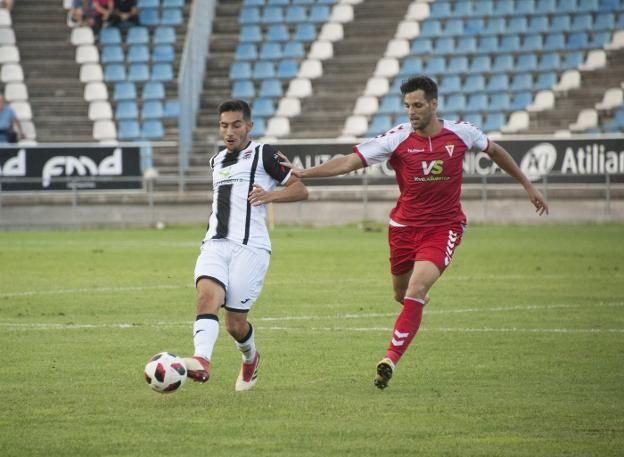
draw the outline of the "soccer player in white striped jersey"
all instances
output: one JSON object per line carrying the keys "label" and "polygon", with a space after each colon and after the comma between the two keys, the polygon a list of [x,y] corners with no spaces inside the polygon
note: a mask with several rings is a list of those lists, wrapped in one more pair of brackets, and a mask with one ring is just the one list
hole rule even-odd
{"label": "soccer player in white striped jersey", "polygon": [[213,203],[208,226],[196,264],[194,274],[197,293],[196,318],[193,329],[194,355],[185,359],[189,377],[198,382],[205,382],[209,379],[212,354],[219,332],[219,308],[224,307],[225,326],[242,354],[242,366],[234,388],[237,392],[251,389],[256,384],[260,355],[255,344],[255,329],[248,320],[248,313],[260,294],[269,264],[271,245],[266,223],[266,204],[273,202],[293,202],[307,199],[308,192],[305,186],[290,170],[279,163],[278,150],[272,146],[255,142],[249,137],[253,124],[249,105],[243,100],[227,100],[219,106],[219,133],[226,147],[209,160],[213,171]]}

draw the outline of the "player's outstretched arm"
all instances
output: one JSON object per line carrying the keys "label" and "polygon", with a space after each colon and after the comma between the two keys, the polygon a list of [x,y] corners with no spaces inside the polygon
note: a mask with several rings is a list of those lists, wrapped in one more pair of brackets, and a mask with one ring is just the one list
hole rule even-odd
{"label": "player's outstretched arm", "polygon": [[308,199],[308,192],[306,186],[295,176],[291,176],[285,186],[269,192],[257,184],[254,184],[252,190],[249,195],[248,200],[253,206],[257,206],[273,202],[277,203],[294,202]]}
{"label": "player's outstretched arm", "polygon": [[282,153],[278,153],[282,159],[279,163],[285,166],[291,168],[294,175],[300,177],[327,177],[341,175],[365,167],[359,155],[353,153],[346,155],[336,157],[320,165],[309,168],[303,168],[295,167]]}
{"label": "player's outstretched arm", "polygon": [[491,142],[487,152],[493,161],[502,169],[519,182],[525,189],[531,202],[535,206],[536,211],[539,215],[548,214],[548,206],[542,194],[529,180],[516,163],[508,152],[501,146],[494,142]]}

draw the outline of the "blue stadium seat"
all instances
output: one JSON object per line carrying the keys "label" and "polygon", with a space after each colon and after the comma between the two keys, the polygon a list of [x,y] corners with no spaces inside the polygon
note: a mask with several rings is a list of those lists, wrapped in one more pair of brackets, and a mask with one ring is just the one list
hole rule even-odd
{"label": "blue stadium seat", "polygon": [[152,51],[152,61],[155,62],[172,63],[175,59],[175,50],[173,45],[155,45]]}
{"label": "blue stadium seat", "polygon": [[261,137],[265,135],[266,127],[266,123],[264,118],[258,118],[254,117],[254,121],[252,129],[250,132],[250,136],[253,138]]}
{"label": "blue stadium seat", "polygon": [[491,75],[485,88],[486,92],[496,92],[507,91],[509,88],[509,77],[507,73],[499,73]]}
{"label": "blue stadium seat", "polygon": [[275,110],[274,101],[269,98],[256,98],[252,104],[252,112],[255,120],[258,117],[262,117],[264,118],[273,116]]}
{"label": "blue stadium seat", "polygon": [[236,49],[234,58],[238,61],[257,60],[258,56],[256,45],[252,43],[239,43]]}
{"label": "blue stadium seat", "polygon": [[267,0],[267,5],[272,6],[285,6],[289,5],[290,1],[291,0]]}
{"label": "blue stadium seat", "polygon": [[263,41],[263,37],[260,25],[252,24],[254,25],[248,25],[241,28],[240,37],[240,42],[258,43]]}
{"label": "blue stadium seat", "polygon": [[602,31],[598,32],[593,32],[590,41],[587,47],[591,49],[598,49],[603,47],[603,46],[611,41],[611,31]]}
{"label": "blue stadium seat", "polygon": [[456,42],[460,41],[461,45],[456,48],[454,52],[459,53],[466,55],[478,52],[477,45],[477,41],[476,37],[472,36],[462,36],[460,37],[456,37]]}
{"label": "blue stadium seat", "polygon": [[265,0],[243,0],[243,6],[246,7],[252,6],[263,7],[265,4]]}
{"label": "blue stadium seat", "polygon": [[510,53],[517,52],[518,49],[520,49],[520,37],[517,35],[504,35],[501,39],[499,52]]}
{"label": "blue stadium seat", "polygon": [[142,101],[149,100],[160,100],[164,99],[165,95],[165,91],[164,86],[162,82],[155,82],[151,81],[145,83],[142,90]]}
{"label": "blue stadium seat", "polygon": [[149,100],[144,102],[142,110],[142,119],[161,119],[164,114],[163,104],[161,100]]}
{"label": "blue stadium seat", "polygon": [[410,48],[410,52],[412,55],[427,54],[433,54],[433,46],[431,38],[425,38],[419,37],[411,41]]}
{"label": "blue stadium seat", "polygon": [[371,120],[367,133],[367,137],[373,137],[384,133],[389,130],[393,127],[392,122],[392,118],[388,115],[375,115]]}
{"label": "blue stadium seat", "polygon": [[600,0],[598,8],[600,12],[609,12],[614,11],[621,7],[621,0]]}
{"label": "blue stadium seat", "polygon": [[421,22],[420,29],[420,37],[438,37],[442,35],[442,29],[441,22],[437,20],[430,20],[428,19]]}
{"label": "blue stadium seat", "polygon": [[278,79],[266,79],[261,82],[259,93],[259,96],[261,97],[274,98],[283,96],[283,90],[281,81]]}
{"label": "blue stadium seat", "polygon": [[399,74],[398,76],[393,79],[392,83],[388,92],[388,94],[393,95],[401,95],[400,87],[403,82],[405,78]]}
{"label": "blue stadium seat", "polygon": [[110,45],[102,47],[101,57],[101,61],[103,64],[114,63],[124,63],[124,53],[122,47],[118,45]]}
{"label": "blue stadium seat", "polygon": [[515,93],[513,97],[509,108],[511,111],[515,111],[524,110],[532,102],[533,98],[531,91],[525,91],[521,92]]}
{"label": "blue stadium seat", "polygon": [[472,2],[465,1],[463,2],[455,2],[453,10],[453,17],[469,17],[473,15],[472,6]]}
{"label": "blue stadium seat", "polygon": [[299,66],[298,61],[294,59],[286,59],[281,61],[278,65],[277,72],[277,77],[281,79],[292,79],[296,77],[298,72]]}
{"label": "blue stadium seat", "polygon": [[393,115],[402,112],[404,108],[403,106],[402,97],[395,95],[387,95],[382,98],[378,111],[377,110],[378,114],[388,114]]}
{"label": "blue stadium seat", "polygon": [[595,12],[599,10],[599,1],[597,0],[579,0],[578,7],[577,5],[576,11],[582,13]]}
{"label": "blue stadium seat", "polygon": [[543,40],[541,34],[528,34],[524,36],[522,46],[522,50],[526,52],[531,51],[533,52],[542,50],[543,46]]}
{"label": "blue stadium seat", "polygon": [[243,62],[235,61],[230,65],[229,75],[229,79],[235,81],[233,80],[237,80],[250,79],[252,76],[252,70],[250,62]]}
{"label": "blue stadium seat", "polygon": [[512,15],[514,14],[514,5],[513,0],[499,0],[494,3],[494,9],[493,14],[501,16]]}
{"label": "blue stadium seat", "polygon": [[115,119],[120,120],[137,119],[139,114],[137,104],[134,100],[125,100],[118,103],[115,110]]}
{"label": "blue stadium seat", "polygon": [[538,74],[537,80],[535,84],[535,89],[540,90],[550,90],[557,82],[558,78],[556,72],[552,71],[544,72]]}
{"label": "blue stadium seat", "polygon": [[139,11],[139,21],[141,25],[148,26],[156,26],[160,24],[159,12],[157,8],[144,8]]}
{"label": "blue stadium seat", "polygon": [[169,26],[160,26],[155,29],[154,34],[154,45],[163,44],[175,44],[176,40],[176,34],[174,28]]}
{"label": "blue stadium seat", "polygon": [[448,75],[444,76],[440,83],[439,88],[439,92],[443,94],[448,94],[461,91],[461,79],[459,75]]}
{"label": "blue stadium seat", "polygon": [[243,25],[261,23],[260,9],[257,7],[251,7],[245,6],[240,9],[239,15],[239,23]]}
{"label": "blue stadium seat", "polygon": [[149,80],[149,68],[148,64],[142,63],[136,63],[129,65],[128,73],[128,80],[135,82],[140,82]]}
{"label": "blue stadium seat", "polygon": [[556,11],[558,14],[565,13],[572,13],[577,10],[578,6],[576,0],[558,0],[557,3],[557,7]]}
{"label": "blue stadium seat", "polygon": [[551,33],[546,36],[544,46],[544,50],[554,50],[565,49],[566,45],[565,44],[565,37],[563,33]]}
{"label": "blue stadium seat", "polygon": [[570,31],[571,22],[569,14],[558,14],[553,17],[549,29],[549,33],[558,32],[566,32]]}
{"label": "blue stadium seat", "polygon": [[136,91],[135,84],[131,82],[126,81],[122,81],[116,83],[114,87],[113,98],[114,101],[129,100],[135,100],[137,95],[136,96]]}
{"label": "blue stadium seat", "polygon": [[466,93],[485,91],[485,77],[481,74],[473,74],[468,76],[464,82],[462,89]]}
{"label": "blue stadium seat", "polygon": [[442,37],[435,40],[434,53],[439,54],[449,54],[455,51],[455,40],[451,37]]}
{"label": "blue stadium seat", "polygon": [[300,23],[296,25],[294,36],[294,40],[304,42],[308,42],[316,40],[316,28],[314,24],[308,23]]}
{"label": "blue stadium seat", "polygon": [[162,25],[166,25],[177,26],[182,25],[184,20],[183,17],[183,13],[181,8],[163,8],[160,22]]}
{"label": "blue stadium seat", "polygon": [[155,140],[164,138],[164,129],[161,120],[149,119],[151,120],[145,120],[142,125],[142,129],[141,134],[142,138],[150,140]]}
{"label": "blue stadium seat", "polygon": [[478,55],[473,58],[468,69],[469,73],[480,73],[489,72],[491,68],[491,57],[488,55]]}
{"label": "blue stadium seat", "polygon": [[545,33],[549,31],[550,26],[548,16],[544,15],[536,15],[530,17],[527,28],[527,33]]}
{"label": "blue stadium seat", "polygon": [[490,0],[481,0],[473,3],[473,16],[487,17],[493,15],[494,9],[493,2]]}
{"label": "blue stadium seat", "polygon": [[537,67],[538,71],[547,71],[559,69],[561,65],[561,61],[559,53],[553,52],[545,53],[540,56]]}
{"label": "blue stadium seat", "polygon": [[162,7],[165,8],[183,8],[184,6],[184,0],[162,0]]}
{"label": "blue stadium seat", "polygon": [[588,31],[593,29],[593,22],[592,15],[588,13],[578,14],[573,16],[571,25],[571,29],[575,31]]}
{"label": "blue stadium seat", "polygon": [[575,51],[566,53],[562,65],[563,69],[565,70],[578,68],[584,61],[585,57],[583,51]]}
{"label": "blue stadium seat", "polygon": [[526,33],[527,29],[528,29],[527,18],[526,16],[512,16],[508,22],[507,29],[507,33],[514,34],[522,34]]}
{"label": "blue stadium seat", "polygon": [[395,115],[392,121],[393,125],[397,125],[402,124],[409,123],[409,119],[408,116],[404,113],[402,114]]}
{"label": "blue stadium seat", "polygon": [[144,63],[150,61],[150,53],[148,47],[145,45],[133,45],[128,48],[128,63]]}
{"label": "blue stadium seat", "polygon": [[532,71],[536,70],[537,66],[537,56],[533,52],[528,54],[520,54],[517,59],[516,64],[519,70],[524,71]]}
{"label": "blue stadium seat", "polygon": [[125,66],[122,64],[116,63],[105,65],[104,70],[104,80],[107,82],[117,82],[124,81],[127,79],[126,75]]}
{"label": "blue stadium seat", "polygon": [[430,17],[435,18],[444,18],[452,16],[451,9],[451,4],[446,1],[436,1],[431,4],[430,9]]}
{"label": "blue stadium seat", "polygon": [[619,30],[624,29],[624,12],[623,12],[619,14],[618,14],[615,26],[615,28]]}
{"label": "blue stadium seat", "polygon": [[593,25],[593,30],[611,30],[615,28],[615,17],[613,13],[607,12],[609,13],[601,13],[597,15],[595,21]]}
{"label": "blue stadium seat", "polygon": [[149,45],[149,33],[147,27],[138,26],[134,26],[130,28],[129,27],[126,39],[126,43],[129,45]]}
{"label": "blue stadium seat", "polygon": [[156,81],[170,81],[174,79],[173,69],[172,64],[166,63],[155,63],[152,68],[151,80]]}
{"label": "blue stadium seat", "polygon": [[485,132],[499,131],[506,123],[506,117],[505,113],[501,112],[495,112],[491,113],[488,113],[482,125],[482,130]]}
{"label": "blue stadium seat", "polygon": [[232,98],[239,99],[251,99],[255,97],[255,88],[253,82],[250,80],[243,80],[239,81],[234,81],[232,91]]}
{"label": "blue stadium seat", "polygon": [[294,5],[312,5],[317,2],[315,1],[317,0],[293,0],[290,2]]}
{"label": "blue stadium seat", "polygon": [[458,35],[462,35],[464,31],[464,25],[462,20],[454,18],[446,21],[444,28],[444,34],[452,36]]}
{"label": "blue stadium seat", "polygon": [[[485,26],[485,20],[481,17],[470,17],[466,22],[464,26],[464,34],[469,35],[476,35],[481,33]],[[462,2],[466,4],[470,2]]]}
{"label": "blue stadium seat", "polygon": [[531,73],[517,73],[512,76],[511,84],[509,89],[514,92],[521,91],[532,90],[533,79]]}
{"label": "blue stadium seat", "polygon": [[137,120],[125,120],[119,122],[117,127],[118,139],[127,141],[132,140],[136,140],[141,137],[141,133],[139,124]]}
{"label": "blue stadium seat", "polygon": [[267,79],[271,78],[275,78],[276,76],[275,66],[273,62],[269,61],[257,61],[254,65],[253,74],[253,78],[257,80]]}
{"label": "blue stadium seat", "polygon": [[535,14],[548,14],[555,13],[557,9],[555,0],[536,0],[535,9]]}
{"label": "blue stadium seat", "polygon": [[513,14],[519,16],[526,16],[534,14],[535,10],[535,5],[533,0],[521,0],[515,2],[515,8]]}
{"label": "blue stadium seat", "polygon": [[329,6],[325,5],[313,5],[310,10],[309,16],[308,20],[313,23],[324,23],[328,21],[330,16],[330,10]]}
{"label": "blue stadium seat", "polygon": [[612,119],[605,124],[604,128],[606,132],[619,132],[624,131],[624,107],[620,107],[615,111]]}
{"label": "blue stadium seat", "polygon": [[281,59],[283,54],[282,51],[282,45],[277,42],[266,42],[261,45],[259,55],[259,59],[264,60],[277,60]]}
{"label": "blue stadium seat", "polygon": [[477,112],[473,112],[469,113],[465,113],[463,117],[463,121],[468,122],[480,128],[483,123],[483,119],[481,114]]}
{"label": "blue stadium seat", "polygon": [[504,34],[506,25],[504,17],[489,17],[487,21],[484,30],[481,32],[484,34]]}
{"label": "blue stadium seat", "polygon": [[287,7],[286,12],[285,22],[290,23],[299,23],[308,21],[306,9],[304,6],[295,5]]}
{"label": "blue stadium seat", "polygon": [[443,57],[438,56],[434,56],[429,59],[425,64],[424,72],[430,75],[441,74],[446,72],[446,62]]}
{"label": "blue stadium seat", "polygon": [[285,44],[282,56],[285,58],[303,58],[305,55],[305,50],[302,42],[294,41],[290,41]]}
{"label": "blue stadium seat", "polygon": [[112,27],[108,27],[110,28],[105,28],[100,31],[100,35],[99,40],[100,40],[100,44],[104,46],[109,45],[119,45],[122,43],[121,34],[118,28]]}
{"label": "blue stadium seat", "polygon": [[179,107],[179,101],[176,99],[170,99],[165,101],[164,106],[164,117],[167,118],[175,118],[179,117],[180,112]]}
{"label": "blue stadium seat", "polygon": [[499,51],[498,37],[495,35],[481,35],[479,38],[479,42],[478,47],[479,51],[485,53],[495,53]]}
{"label": "blue stadium seat", "polygon": [[514,65],[513,56],[509,54],[501,54],[495,56],[492,64],[491,71],[494,72],[508,72],[514,70]]}
{"label": "blue stadium seat", "polygon": [[571,50],[575,50],[584,49],[588,48],[589,42],[587,32],[573,32],[569,34],[567,40],[566,49]]}
{"label": "blue stadium seat", "polygon": [[487,110],[487,101],[488,103],[487,95],[483,93],[474,93],[469,95],[465,110],[467,112],[481,112]]}
{"label": "blue stadium seat", "polygon": [[268,6],[263,9],[263,12],[261,18],[261,22],[265,24],[272,24],[283,23],[285,18],[284,19],[283,9],[280,7]]}
{"label": "blue stadium seat", "polygon": [[466,102],[465,95],[461,93],[457,93],[446,97],[445,104],[445,112],[463,112],[466,106]]}
{"label": "blue stadium seat", "polygon": [[290,38],[289,32],[287,27],[284,23],[278,24],[270,25],[267,32],[266,37],[267,41],[274,41],[281,42],[288,41]]}
{"label": "blue stadium seat", "polygon": [[460,55],[458,56],[454,56],[450,58],[446,66],[446,70],[449,74],[452,73],[457,73],[462,74],[468,72],[468,58],[464,55]]}
{"label": "blue stadium seat", "polygon": [[495,93],[490,96],[489,102],[486,109],[488,112],[503,111],[508,111],[510,104],[510,97],[508,93]]}
{"label": "blue stadium seat", "polygon": [[137,3],[137,7],[142,9],[145,8],[156,8],[160,6],[160,0],[138,0]]}

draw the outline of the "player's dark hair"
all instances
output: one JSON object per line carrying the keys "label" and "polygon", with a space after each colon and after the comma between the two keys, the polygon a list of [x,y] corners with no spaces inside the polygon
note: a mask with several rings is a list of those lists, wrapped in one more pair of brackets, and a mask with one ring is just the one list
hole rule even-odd
{"label": "player's dark hair", "polygon": [[430,78],[425,76],[415,76],[402,82],[400,89],[403,96],[404,96],[408,93],[413,92],[417,90],[421,90],[424,92],[426,100],[430,101],[438,98],[438,88],[436,82]]}
{"label": "player's dark hair", "polygon": [[242,112],[243,116],[246,121],[251,121],[251,111],[250,107],[248,103],[242,100],[226,100],[219,105],[218,110],[218,114],[220,115],[225,112]]}

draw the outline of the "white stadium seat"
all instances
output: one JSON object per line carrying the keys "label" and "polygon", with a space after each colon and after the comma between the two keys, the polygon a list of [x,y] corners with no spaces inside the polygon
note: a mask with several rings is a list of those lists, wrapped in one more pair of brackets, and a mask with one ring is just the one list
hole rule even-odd
{"label": "white stadium seat", "polygon": [[79,27],[72,29],[71,35],[71,40],[70,38],[71,43],[77,46],[88,44],[94,44],[94,35],[92,29],[89,27]]}
{"label": "white stadium seat", "polygon": [[98,63],[100,60],[99,52],[96,46],[92,45],[81,45],[76,48],[75,60],[78,64],[93,63]]}
{"label": "white stadium seat", "polygon": [[581,83],[581,75],[579,71],[575,70],[568,70],[563,73],[559,82],[554,86],[554,90],[558,92],[565,92],[569,90],[579,88]]}
{"label": "white stadium seat", "polygon": [[410,20],[421,21],[429,17],[430,13],[430,8],[428,4],[424,3],[412,2],[409,7],[406,15],[406,19]]}
{"label": "white stadium seat", "polygon": [[385,52],[385,56],[388,57],[402,58],[410,54],[410,45],[408,40],[404,39],[392,39],[388,44]]}
{"label": "white stadium seat", "polygon": [[290,132],[290,123],[288,118],[277,116],[269,119],[267,128],[266,132],[266,136],[277,137],[277,138],[287,136]]}
{"label": "white stadium seat", "polygon": [[554,108],[555,101],[555,97],[553,91],[548,90],[544,90],[537,93],[532,103],[526,107],[529,112],[537,112],[547,110]]}
{"label": "white stadium seat", "polygon": [[102,82],[90,82],[85,85],[84,94],[84,99],[89,102],[100,100],[108,100],[108,93],[107,86]]}
{"label": "white stadium seat", "polygon": [[313,42],[308,56],[308,57],[312,59],[324,60],[332,58],[334,54],[333,51],[333,46],[331,42],[327,41],[318,41]]}
{"label": "white stadium seat", "polygon": [[0,78],[3,83],[16,82],[21,82],[24,80],[24,76],[22,68],[20,64],[3,64],[0,74]]}
{"label": "white stadium seat", "polygon": [[16,41],[15,34],[12,28],[0,28],[0,45],[15,45]]}
{"label": "white stadium seat", "polygon": [[368,121],[365,116],[357,115],[352,115],[347,118],[345,125],[342,132],[343,135],[349,137],[359,137],[365,134],[368,128]]}
{"label": "white stadium seat", "polygon": [[0,47],[0,64],[11,63],[20,63],[20,57],[18,48],[14,45],[4,45]]}
{"label": "white stadium seat", "polygon": [[399,25],[396,32],[395,37],[396,38],[411,40],[418,36],[420,33],[419,23],[415,21],[411,20],[403,20]]}
{"label": "white stadium seat", "polygon": [[569,129],[573,132],[581,132],[587,130],[587,129],[596,127],[598,124],[598,114],[596,110],[592,109],[583,109],[578,115],[576,122],[569,125]]}
{"label": "white stadium seat", "polygon": [[582,70],[591,71],[602,68],[606,67],[607,63],[607,59],[605,50],[600,49],[596,49],[589,52],[585,61],[578,67]]}
{"label": "white stadium seat", "polygon": [[8,102],[19,101],[23,101],[28,100],[28,93],[26,85],[22,82],[12,82],[6,84],[4,90],[4,96]]}
{"label": "white stadium seat", "polygon": [[323,74],[323,69],[322,65],[320,61],[315,59],[308,59],[303,61],[300,68],[298,72],[298,77],[302,78],[313,79],[320,78]]}
{"label": "white stadium seat", "polygon": [[323,25],[319,34],[318,39],[322,41],[328,41],[333,42],[342,40],[344,37],[344,29],[341,23],[328,22]]}
{"label": "white stadium seat", "polygon": [[610,110],[623,104],[624,104],[624,91],[620,88],[609,88],[605,93],[603,97],[602,101],[595,104],[595,108],[599,110]]}
{"label": "white stadium seat", "polygon": [[296,78],[290,81],[286,96],[289,97],[303,98],[312,95],[312,88],[311,81],[306,78]]}
{"label": "white stadium seat", "polygon": [[301,112],[301,102],[299,98],[289,97],[285,97],[280,100],[276,113],[277,116],[287,117],[291,117],[298,116]]}
{"label": "white stadium seat", "polygon": [[371,95],[379,97],[387,94],[390,89],[388,79],[379,77],[373,77],[368,79],[364,94],[367,95]]}
{"label": "white stadium seat", "polygon": [[29,102],[25,101],[17,101],[10,104],[14,111],[17,117],[20,121],[23,120],[27,121],[32,119],[32,112],[31,107]]}
{"label": "white stadium seat", "polygon": [[528,129],[530,119],[528,112],[524,111],[516,111],[511,114],[506,125],[501,128],[502,131],[506,133],[514,133]]}
{"label": "white stadium seat", "polygon": [[103,120],[112,119],[113,115],[111,106],[109,101],[94,101],[89,104],[88,118],[93,121],[99,120]]}
{"label": "white stadium seat", "polygon": [[604,48],[608,50],[616,50],[621,48],[624,47],[624,32],[623,30],[619,30],[614,33],[612,37],[612,41],[609,43],[605,44]]}
{"label": "white stadium seat", "polygon": [[94,139],[99,140],[112,140],[116,139],[117,135],[115,124],[112,120],[99,120],[94,122],[93,131],[93,135]]}
{"label": "white stadium seat", "polygon": [[[21,124],[24,135],[27,140],[35,140],[36,138],[36,132],[35,127],[32,121],[20,120],[20,124]],[[19,143],[22,144],[22,142]]]}
{"label": "white stadium seat", "polygon": [[338,4],[333,7],[329,20],[329,22],[347,23],[353,21],[354,16],[353,7],[348,4]]}
{"label": "white stadium seat", "polygon": [[0,9],[0,27],[11,27],[12,25],[12,21],[10,13],[7,9],[1,8]]}
{"label": "white stadium seat", "polygon": [[103,73],[102,68],[100,64],[83,64],[80,69],[80,81],[84,83],[90,82],[94,82],[99,81],[100,83],[103,79]]}
{"label": "white stadium seat", "polygon": [[378,61],[375,69],[374,76],[381,77],[392,78],[398,74],[400,70],[400,66],[399,62],[396,58],[386,57],[388,58],[383,58]]}
{"label": "white stadium seat", "polygon": [[375,113],[379,108],[379,102],[377,97],[373,96],[360,96],[357,100],[352,114],[358,115],[362,115],[369,116]]}

